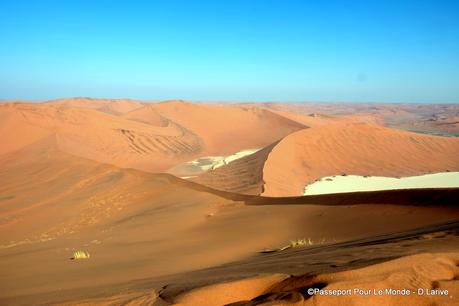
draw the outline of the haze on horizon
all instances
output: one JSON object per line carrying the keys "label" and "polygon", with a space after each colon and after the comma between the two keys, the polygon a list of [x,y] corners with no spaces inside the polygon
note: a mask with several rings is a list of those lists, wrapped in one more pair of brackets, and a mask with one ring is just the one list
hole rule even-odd
{"label": "haze on horizon", "polygon": [[459,102],[459,3],[455,1],[308,1],[88,1],[19,1],[0,2],[0,34],[2,46],[0,50],[0,99],[21,99],[44,100],[62,97],[82,96],[111,98],[124,97],[136,99],[167,99],[247,101],[353,101],[452,103]]}

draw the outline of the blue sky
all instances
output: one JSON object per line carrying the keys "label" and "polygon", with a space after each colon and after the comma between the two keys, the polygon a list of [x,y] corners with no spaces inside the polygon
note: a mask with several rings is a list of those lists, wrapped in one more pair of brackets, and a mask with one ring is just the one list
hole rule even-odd
{"label": "blue sky", "polygon": [[84,96],[113,98],[213,100],[244,101],[302,101],[459,102],[459,1],[388,0],[384,1],[305,1],[278,0],[202,1],[153,0],[149,1],[71,1],[42,1],[0,0],[0,98],[41,100],[61,97]]}

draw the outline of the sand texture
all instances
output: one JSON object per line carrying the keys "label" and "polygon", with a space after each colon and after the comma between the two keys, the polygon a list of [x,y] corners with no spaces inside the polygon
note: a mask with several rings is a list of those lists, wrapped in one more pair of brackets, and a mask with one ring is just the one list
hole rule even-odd
{"label": "sand texture", "polygon": [[[130,100],[71,98],[38,103],[10,102],[0,105],[0,305],[453,305],[458,303],[459,188],[406,189],[302,196],[304,186],[323,176],[347,174],[396,177],[459,170],[459,142],[457,138],[418,133],[392,128],[391,124],[411,127],[432,115],[443,116],[454,108],[447,106],[412,107],[408,105],[337,105],[333,108],[319,104],[304,105],[275,103],[245,104],[193,103],[179,100],[152,103]],[[308,293],[309,288],[376,290],[390,288],[395,289],[448,291],[448,295],[371,295],[321,296]],[[208,156],[233,156],[189,179],[182,179],[166,171]],[[251,155],[233,153],[261,147]]]}

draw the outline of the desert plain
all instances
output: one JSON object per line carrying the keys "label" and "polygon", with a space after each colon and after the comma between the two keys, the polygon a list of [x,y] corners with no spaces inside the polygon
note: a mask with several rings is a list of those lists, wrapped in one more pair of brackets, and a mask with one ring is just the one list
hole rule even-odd
{"label": "desert plain", "polygon": [[[298,103],[201,103],[178,100],[157,102],[116,99],[69,98],[42,102],[2,101],[0,107],[0,305],[366,305],[459,305],[459,300],[459,108],[458,104]],[[369,179],[382,176],[396,182],[385,190],[355,189],[307,195],[307,186],[355,176]],[[437,185],[433,179],[427,185],[396,188],[397,182],[409,177],[434,175],[449,174],[447,186]],[[365,184],[356,179],[351,185]]]}

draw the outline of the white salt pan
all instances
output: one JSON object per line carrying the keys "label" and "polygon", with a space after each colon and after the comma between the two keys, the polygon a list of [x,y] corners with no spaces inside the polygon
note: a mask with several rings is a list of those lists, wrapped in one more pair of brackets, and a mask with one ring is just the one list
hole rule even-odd
{"label": "white salt pan", "polygon": [[386,190],[395,189],[426,188],[455,187],[459,187],[459,172],[441,172],[443,173],[428,174],[424,175],[398,178],[371,176],[367,177],[354,175],[324,177],[318,181],[306,186],[304,191],[304,195],[309,195],[366,191]]}

